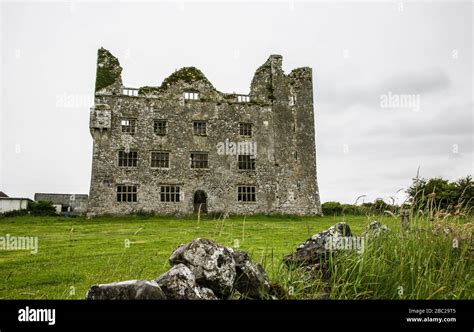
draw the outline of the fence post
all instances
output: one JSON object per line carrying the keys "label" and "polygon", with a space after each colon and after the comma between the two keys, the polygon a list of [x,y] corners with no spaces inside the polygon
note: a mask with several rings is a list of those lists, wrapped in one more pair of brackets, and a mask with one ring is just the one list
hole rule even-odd
{"label": "fence post", "polygon": [[401,227],[402,231],[404,231],[408,230],[410,221],[410,215],[409,210],[401,210],[400,213],[401,223]]}

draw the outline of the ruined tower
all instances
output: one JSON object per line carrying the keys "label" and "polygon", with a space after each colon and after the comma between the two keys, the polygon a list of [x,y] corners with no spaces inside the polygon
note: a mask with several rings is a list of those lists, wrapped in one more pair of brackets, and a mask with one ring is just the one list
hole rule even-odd
{"label": "ruined tower", "polygon": [[89,214],[119,214],[140,211],[153,211],[157,213],[225,212],[239,214],[266,213],[279,213],[304,215],[321,213],[317,182],[312,80],[311,68],[297,68],[287,75],[282,71],[282,56],[273,55],[257,70],[252,81],[249,95],[219,93],[198,68],[186,67],[174,72],[157,87],[126,88],[122,85],[120,61],[102,47],[98,52],[95,103],[90,115],[90,129],[93,140],[93,154],[89,209]]}

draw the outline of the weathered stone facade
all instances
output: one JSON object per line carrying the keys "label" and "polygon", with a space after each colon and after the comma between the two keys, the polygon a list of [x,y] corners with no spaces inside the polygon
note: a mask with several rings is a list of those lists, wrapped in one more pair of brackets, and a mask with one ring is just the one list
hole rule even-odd
{"label": "weathered stone facade", "polygon": [[[200,207],[203,211],[242,214],[262,213],[311,214],[321,213],[316,174],[316,161],[313,107],[312,72],[310,68],[298,68],[286,76],[282,69],[282,56],[272,55],[256,72],[252,82],[249,96],[222,93],[216,90],[201,72],[193,67],[182,68],[166,78],[160,87],[145,87],[135,90],[122,87],[120,62],[105,49],[99,49],[95,101],[90,117],[90,130],[94,141],[91,184],[88,212],[93,215],[107,213],[120,214],[143,210],[161,213],[191,213]],[[197,152],[207,154],[207,162],[204,168],[193,168],[191,158],[191,154]],[[164,153],[170,161],[163,167],[153,167],[152,152]],[[179,191],[179,201],[167,201],[165,185]],[[205,122],[205,132],[196,132],[193,121]],[[119,154],[130,157],[134,152],[137,160],[119,161]],[[239,163],[239,154],[252,156]],[[155,120],[166,127],[157,130]],[[255,163],[254,169],[244,163]]]}

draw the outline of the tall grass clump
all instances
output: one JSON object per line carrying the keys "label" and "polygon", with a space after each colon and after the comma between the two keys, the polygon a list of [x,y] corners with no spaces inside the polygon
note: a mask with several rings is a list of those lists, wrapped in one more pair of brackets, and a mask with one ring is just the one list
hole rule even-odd
{"label": "tall grass clump", "polygon": [[363,253],[349,252],[334,257],[330,265],[330,276],[327,282],[330,289],[331,298],[344,299],[467,299],[474,297],[474,282],[472,265],[473,261],[468,243],[459,242],[456,249],[455,238],[435,236],[428,227],[418,227],[402,234],[395,232],[374,238],[367,239]]}
{"label": "tall grass clump", "polygon": [[410,216],[411,221],[408,230],[404,231],[397,227],[392,227],[391,231],[375,236],[364,236],[364,250],[360,252],[349,250],[338,251],[331,254],[324,269],[305,270],[297,267],[287,267],[283,263],[267,265],[271,280],[286,289],[288,298],[301,299],[317,299],[321,298],[342,299],[474,299],[474,235],[474,224],[470,218],[461,219],[454,217],[434,220],[428,215],[413,212]]}

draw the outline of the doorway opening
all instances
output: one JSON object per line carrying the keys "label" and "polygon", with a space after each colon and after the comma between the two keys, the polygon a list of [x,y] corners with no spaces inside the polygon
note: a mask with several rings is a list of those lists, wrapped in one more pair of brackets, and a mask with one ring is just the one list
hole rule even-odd
{"label": "doorway opening", "polygon": [[194,195],[194,213],[199,213],[197,212],[203,213],[207,213],[207,194],[203,191],[201,190],[197,190]]}

